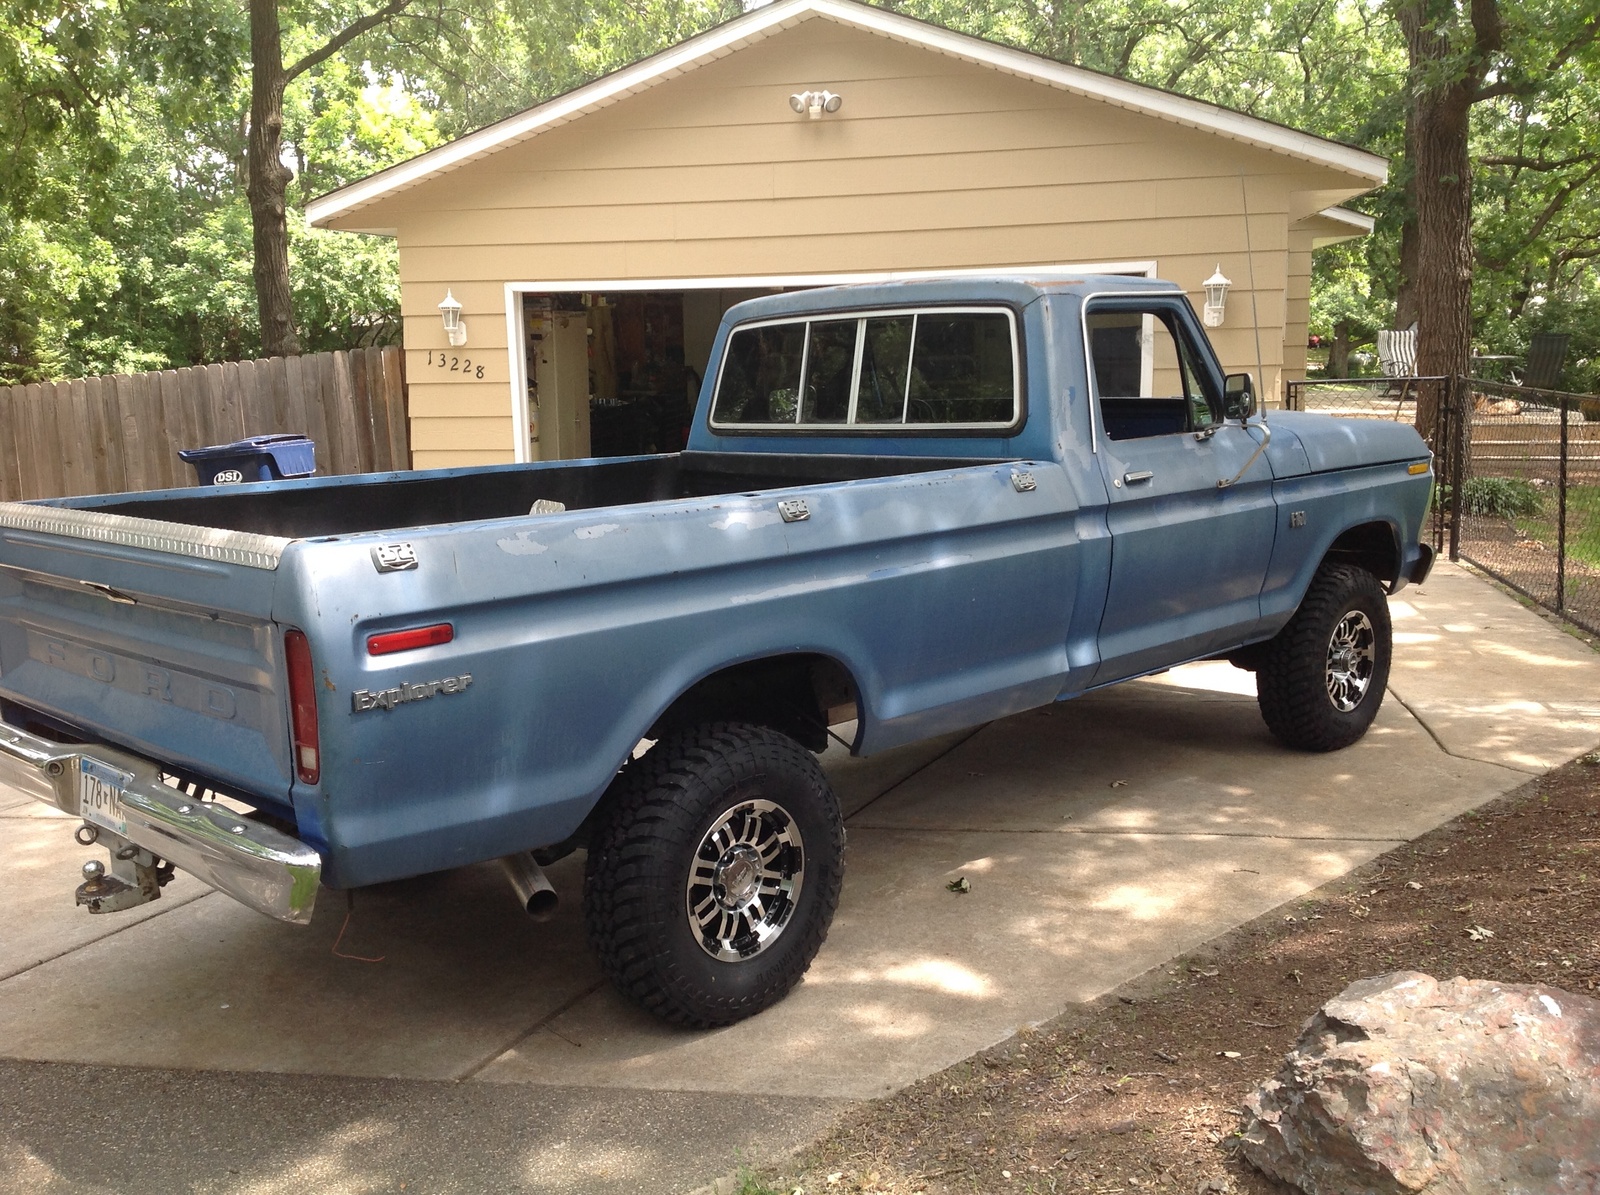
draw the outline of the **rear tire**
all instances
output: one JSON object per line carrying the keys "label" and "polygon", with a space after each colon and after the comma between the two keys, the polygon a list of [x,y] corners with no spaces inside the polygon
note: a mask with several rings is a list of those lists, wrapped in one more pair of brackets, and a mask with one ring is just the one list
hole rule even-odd
{"label": "rear tire", "polygon": [[1299,609],[1280,633],[1266,644],[1257,661],[1258,706],[1269,729],[1285,745],[1303,751],[1328,752],[1351,745],[1366,733],[1381,706],[1390,668],[1392,649],[1391,626],[1384,588],[1372,573],[1353,565],[1324,565],[1316,574]]}
{"label": "rear tire", "polygon": [[738,723],[716,723],[671,734],[622,771],[606,798],[589,847],[584,896],[589,937],[605,973],[630,1000],[671,1023],[700,1028],[727,1025],[759,1012],[783,998],[804,974],[826,937],[842,885],[844,830],[838,803],[815,757],[792,739],[768,728]]}

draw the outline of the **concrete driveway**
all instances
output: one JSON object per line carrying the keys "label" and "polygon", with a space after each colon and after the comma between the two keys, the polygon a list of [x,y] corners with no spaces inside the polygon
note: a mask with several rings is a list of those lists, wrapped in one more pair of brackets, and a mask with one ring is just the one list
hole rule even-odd
{"label": "concrete driveway", "polygon": [[[388,1190],[405,1180],[413,1190],[669,1191],[705,1183],[737,1162],[799,1144],[827,1125],[847,1101],[884,1094],[1064,1010],[1310,889],[1600,743],[1600,657],[1483,582],[1447,565],[1393,601],[1397,646],[1389,700],[1363,742],[1331,757],[1292,754],[1271,741],[1254,706],[1252,678],[1225,665],[1198,665],[869,760],[825,759],[849,815],[849,876],[831,937],[803,984],[780,1006],[747,1023],[705,1034],[668,1030],[624,1003],[603,983],[582,939],[579,859],[550,869],[565,902],[552,924],[531,924],[490,865],[322,899],[310,929],[277,925],[181,877],[158,903],[135,913],[93,918],[71,906],[84,849],[71,842],[71,820],[0,790],[0,1190]],[[960,896],[944,886],[961,875],[972,887]]]}

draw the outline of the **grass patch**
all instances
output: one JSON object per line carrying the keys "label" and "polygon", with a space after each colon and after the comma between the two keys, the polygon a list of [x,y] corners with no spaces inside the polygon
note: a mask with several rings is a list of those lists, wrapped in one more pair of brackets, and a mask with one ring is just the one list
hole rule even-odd
{"label": "grass patch", "polygon": [[740,1166],[737,1175],[738,1184],[732,1195],[791,1195],[793,1188],[786,1186],[781,1188],[770,1185],[748,1167]]}
{"label": "grass patch", "polygon": [[[1569,559],[1600,568],[1600,485],[1578,485],[1569,487],[1567,501],[1566,551]],[[1520,535],[1540,541],[1553,551],[1558,538],[1556,501],[1553,494],[1548,501],[1527,512],[1516,512],[1516,525]]]}

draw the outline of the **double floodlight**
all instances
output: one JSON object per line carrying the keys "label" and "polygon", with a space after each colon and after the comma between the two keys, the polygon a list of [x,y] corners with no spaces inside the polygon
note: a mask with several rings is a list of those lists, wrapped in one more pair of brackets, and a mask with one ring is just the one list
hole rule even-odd
{"label": "double floodlight", "polygon": [[836,113],[842,105],[842,97],[827,90],[809,90],[790,95],[789,104],[795,113],[808,115],[811,120],[819,119],[825,113]]}

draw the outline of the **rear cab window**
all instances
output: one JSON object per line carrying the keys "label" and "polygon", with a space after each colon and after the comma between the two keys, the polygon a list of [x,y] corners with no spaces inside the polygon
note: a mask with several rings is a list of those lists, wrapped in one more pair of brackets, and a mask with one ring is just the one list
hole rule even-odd
{"label": "rear cab window", "polygon": [[729,431],[909,432],[950,430],[1003,433],[1016,430],[1023,418],[1016,314],[1009,308],[934,308],[823,314],[740,325],[729,336],[710,416],[711,429]]}

